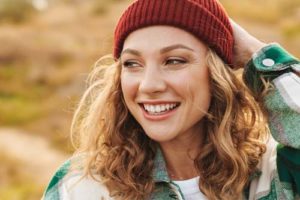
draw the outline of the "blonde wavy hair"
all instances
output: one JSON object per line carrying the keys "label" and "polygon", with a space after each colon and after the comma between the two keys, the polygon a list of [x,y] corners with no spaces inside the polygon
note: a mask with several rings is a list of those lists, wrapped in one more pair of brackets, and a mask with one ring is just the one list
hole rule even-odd
{"label": "blonde wavy hair", "polygon": [[[120,84],[121,64],[105,56],[93,70],[88,79],[88,89],[84,94],[75,113],[71,129],[73,142],[77,148],[77,154],[86,153],[86,159],[84,164],[85,176],[91,176],[106,185],[111,195],[118,199],[130,200],[147,199],[156,187],[152,177],[152,173],[154,166],[154,160],[158,146],[156,142],[150,139],[143,131],[141,127],[128,110],[124,101]],[[267,131],[265,120],[257,104],[244,84],[228,66],[218,57],[214,51],[209,50],[207,57],[207,63],[209,67],[211,76],[212,98],[208,114],[201,120],[205,120],[205,140],[200,152],[194,162],[201,178],[199,186],[208,199],[239,199],[250,180],[250,176],[256,171],[256,167],[266,147],[264,142]],[[101,180],[94,177],[98,174]]]}

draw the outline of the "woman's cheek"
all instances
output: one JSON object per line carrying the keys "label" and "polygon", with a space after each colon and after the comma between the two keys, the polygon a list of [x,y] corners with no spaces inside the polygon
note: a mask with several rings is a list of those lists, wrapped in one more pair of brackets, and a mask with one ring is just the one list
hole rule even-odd
{"label": "woman's cheek", "polygon": [[126,74],[122,75],[121,76],[121,86],[123,95],[125,99],[126,103],[131,100],[132,102],[137,94],[138,90],[138,82],[137,78]]}

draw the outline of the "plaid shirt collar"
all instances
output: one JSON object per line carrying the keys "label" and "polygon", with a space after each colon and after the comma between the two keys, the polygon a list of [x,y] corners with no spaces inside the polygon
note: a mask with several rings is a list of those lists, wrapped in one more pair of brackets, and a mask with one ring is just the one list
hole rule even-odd
{"label": "plaid shirt collar", "polygon": [[154,162],[153,179],[156,182],[169,182],[171,181],[168,175],[167,168],[166,170],[166,165],[162,152],[160,148],[158,148],[156,154]]}

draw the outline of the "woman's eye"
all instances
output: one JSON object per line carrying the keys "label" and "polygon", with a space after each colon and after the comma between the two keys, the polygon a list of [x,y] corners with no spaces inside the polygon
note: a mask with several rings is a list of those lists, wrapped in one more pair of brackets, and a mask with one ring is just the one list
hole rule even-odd
{"label": "woman's eye", "polygon": [[166,65],[172,65],[185,64],[188,62],[182,59],[169,59],[166,61]]}
{"label": "woman's eye", "polygon": [[141,66],[138,62],[134,61],[125,61],[122,65],[125,67],[129,68],[140,67]]}

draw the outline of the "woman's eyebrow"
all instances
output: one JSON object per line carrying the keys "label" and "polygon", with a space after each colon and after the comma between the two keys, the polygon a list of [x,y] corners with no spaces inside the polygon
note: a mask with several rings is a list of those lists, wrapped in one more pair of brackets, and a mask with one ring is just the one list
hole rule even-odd
{"label": "woman's eyebrow", "polygon": [[141,53],[139,51],[132,49],[128,48],[124,50],[123,50],[121,54],[121,56],[126,53],[132,54],[137,56],[141,56]]}
{"label": "woman's eyebrow", "polygon": [[161,53],[165,53],[171,51],[175,49],[184,49],[189,50],[194,52],[194,51],[193,49],[182,44],[177,44],[169,46],[168,46],[161,49],[160,52]]}

